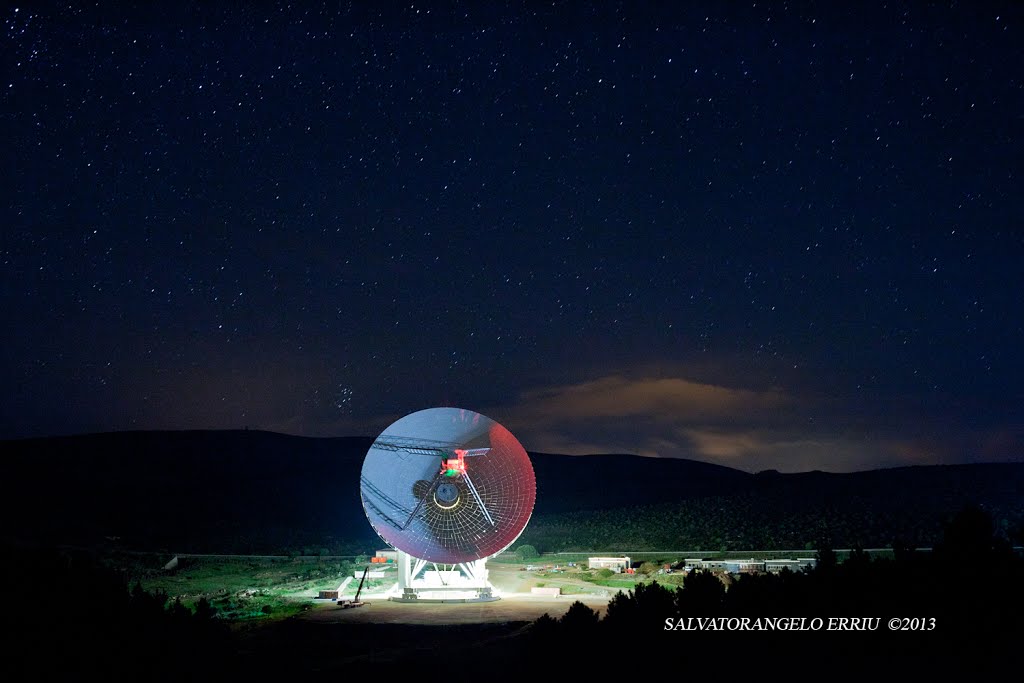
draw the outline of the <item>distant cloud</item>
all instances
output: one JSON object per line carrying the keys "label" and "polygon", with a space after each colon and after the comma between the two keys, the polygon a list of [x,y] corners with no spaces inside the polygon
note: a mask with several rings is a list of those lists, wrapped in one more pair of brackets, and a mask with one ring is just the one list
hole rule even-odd
{"label": "distant cloud", "polygon": [[738,413],[745,415],[747,420],[765,419],[791,403],[790,398],[778,391],[757,391],[704,384],[677,377],[630,379],[618,374],[574,385],[565,385],[529,391],[522,396],[522,410],[540,419],[551,420],[574,418],[644,418],[662,422],[695,421],[716,422],[722,419],[734,419]]}
{"label": "distant cloud", "polygon": [[[774,387],[765,375],[741,374],[728,364],[696,368],[647,368],[629,371],[597,373],[580,381],[533,386],[503,401],[489,404],[453,399],[453,404],[482,412],[507,426],[529,450],[582,455],[592,453],[630,453],[643,456],[690,458],[750,471],[773,469],[790,472],[817,469],[840,472],[897,466],[969,462],[1019,461],[1024,453],[1024,437],[1019,425],[1000,423],[968,429],[955,416],[928,414],[917,404],[894,398],[866,403],[863,397],[845,397],[804,386]],[[357,394],[358,409],[352,410],[331,366],[295,357],[260,366],[257,359],[238,358],[232,363],[186,366],[160,374],[144,368],[130,378],[143,401],[113,400],[104,404],[107,415],[117,416],[116,428],[255,428],[309,436],[374,436],[403,415],[429,406]],[[257,375],[249,367],[263,367]]]}
{"label": "distant cloud", "polygon": [[[895,466],[971,461],[964,436],[943,439],[941,434],[930,433],[926,418],[892,420],[895,424],[882,431],[873,420],[861,420],[836,401],[809,395],[801,396],[779,388],[755,389],[699,382],[680,376],[632,376],[612,374],[577,383],[535,388],[522,393],[516,401],[484,411],[505,423],[530,450],[576,454],[607,452],[632,453],[645,456],[692,458],[752,471],[775,469],[782,471],[851,471]],[[1000,438],[1001,455],[984,460],[1014,459],[1006,454],[1006,436]]]}

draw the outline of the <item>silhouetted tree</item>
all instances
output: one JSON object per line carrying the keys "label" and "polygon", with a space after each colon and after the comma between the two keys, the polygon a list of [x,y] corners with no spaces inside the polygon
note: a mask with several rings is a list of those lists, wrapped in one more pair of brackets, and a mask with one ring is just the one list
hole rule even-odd
{"label": "silhouetted tree", "polygon": [[816,556],[816,569],[822,572],[831,572],[838,564],[836,555],[830,544],[823,542],[818,544]]}
{"label": "silhouetted tree", "polygon": [[188,608],[183,605],[180,598],[175,598],[169,609],[171,617],[181,621],[189,618],[193,615]]}
{"label": "silhouetted tree", "polygon": [[638,607],[632,591],[626,593],[620,590],[612,598],[607,605],[604,623],[610,628],[631,628],[639,622],[638,615]]}
{"label": "silhouetted tree", "polygon": [[781,596],[784,581],[793,574],[787,569],[783,569],[783,574],[745,574],[738,577],[729,588],[725,596],[727,611],[731,614],[750,616],[779,614],[793,607],[792,602],[793,596]]}
{"label": "silhouetted tree", "polygon": [[577,634],[583,634],[591,632],[596,628],[600,618],[598,613],[594,610],[580,601],[577,600],[572,603],[567,611],[561,618],[559,623],[563,630]]}
{"label": "silhouetted tree", "polygon": [[552,639],[556,636],[558,628],[558,622],[546,612],[534,621],[530,631],[531,635],[537,639],[546,640]]}
{"label": "silhouetted tree", "polygon": [[656,582],[648,584],[638,584],[634,592],[634,599],[637,604],[638,617],[644,623],[663,622],[665,618],[676,616],[676,592],[667,588]]}
{"label": "silhouetted tree", "polygon": [[139,618],[146,620],[154,620],[163,616],[167,603],[168,597],[165,591],[156,591],[151,593],[144,590],[140,582],[136,582],[132,589],[130,599],[130,606],[133,613]]}
{"label": "silhouetted tree", "polygon": [[943,541],[938,548],[939,552],[948,559],[963,558],[988,558],[992,553],[995,545],[994,540],[992,519],[986,512],[974,506],[967,506],[957,514],[945,525]]}
{"label": "silhouetted tree", "polygon": [[947,622],[960,631],[962,637],[980,640],[996,637],[1012,630],[1012,625],[1019,622],[1019,615],[1024,606],[1024,590],[1020,587],[1024,576],[1024,563],[1014,555],[1007,541],[997,536],[990,516],[984,510],[971,506],[963,509],[946,524],[943,541],[936,549],[931,585],[936,604],[946,613]]}
{"label": "silhouetted tree", "polygon": [[676,607],[679,614],[686,616],[707,616],[717,614],[721,611],[722,604],[725,593],[725,588],[721,580],[711,572],[707,570],[693,570],[686,576],[682,589],[676,592]]}
{"label": "silhouetted tree", "polygon": [[208,621],[214,619],[216,616],[216,611],[207,598],[203,595],[197,603],[194,615],[197,620],[204,621]]}
{"label": "silhouetted tree", "polygon": [[852,549],[850,554],[843,564],[845,568],[857,571],[864,571],[870,565],[871,559],[868,553],[859,545]]}
{"label": "silhouetted tree", "polygon": [[903,563],[912,561],[915,551],[915,547],[904,539],[898,538],[893,541],[892,545],[894,560],[898,563]]}

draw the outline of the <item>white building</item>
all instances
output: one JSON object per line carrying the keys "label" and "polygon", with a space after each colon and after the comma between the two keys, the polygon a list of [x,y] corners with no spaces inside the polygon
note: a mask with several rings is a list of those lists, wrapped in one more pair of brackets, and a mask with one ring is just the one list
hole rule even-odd
{"label": "white building", "polygon": [[600,569],[605,568],[610,569],[617,573],[620,573],[630,566],[631,562],[629,557],[590,557],[588,560],[588,567],[591,569]]}

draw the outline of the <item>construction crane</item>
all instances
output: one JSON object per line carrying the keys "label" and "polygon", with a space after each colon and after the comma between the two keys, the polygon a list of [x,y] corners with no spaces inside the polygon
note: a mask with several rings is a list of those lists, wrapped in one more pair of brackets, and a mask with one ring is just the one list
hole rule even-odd
{"label": "construction crane", "polygon": [[344,609],[363,606],[365,603],[358,601],[365,582],[370,567],[368,564],[364,570],[361,579],[354,597],[352,600],[339,601],[339,606]]}

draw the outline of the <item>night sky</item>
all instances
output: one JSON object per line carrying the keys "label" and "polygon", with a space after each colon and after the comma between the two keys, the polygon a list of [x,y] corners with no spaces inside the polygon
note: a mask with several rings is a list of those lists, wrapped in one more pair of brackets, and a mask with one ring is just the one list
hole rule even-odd
{"label": "night sky", "polygon": [[471,408],[502,422],[531,450],[579,453],[610,451],[695,458],[750,470],[855,470],[882,466],[1024,460],[1023,278],[1024,8],[1020,3],[777,3],[481,3],[433,4],[349,3],[326,12],[295,3],[108,3],[83,7],[28,4],[3,8],[2,167],[0,438],[132,429],[262,428],[309,436],[375,435],[398,416],[436,404]]}

